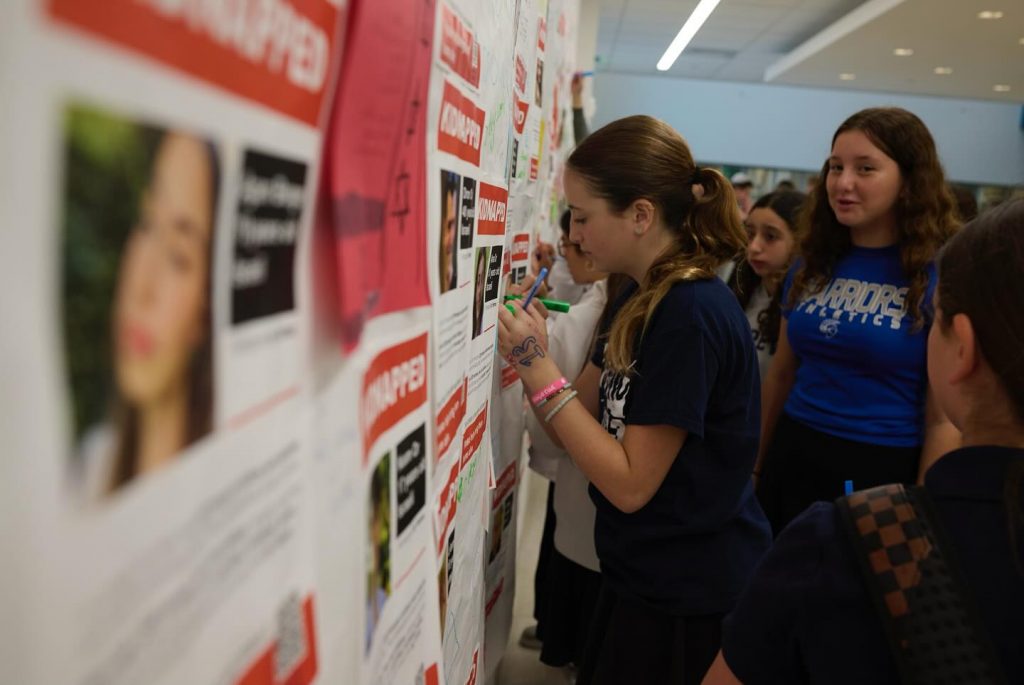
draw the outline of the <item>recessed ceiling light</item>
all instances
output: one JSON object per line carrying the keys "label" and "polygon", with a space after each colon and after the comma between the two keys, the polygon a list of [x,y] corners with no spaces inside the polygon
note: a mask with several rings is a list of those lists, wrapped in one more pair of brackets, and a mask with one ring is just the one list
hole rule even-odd
{"label": "recessed ceiling light", "polygon": [[994,19],[999,19],[1003,17],[1003,11],[994,10],[986,10],[978,13],[978,18],[981,19],[993,20]]}
{"label": "recessed ceiling light", "polygon": [[993,86],[993,90],[996,92],[1009,92],[1011,89],[1009,85],[1002,84],[998,84]]}
{"label": "recessed ceiling light", "polygon": [[909,48],[897,48],[892,52],[897,56],[910,56],[914,54],[914,50]]}
{"label": "recessed ceiling light", "polygon": [[839,79],[845,81],[851,81],[856,79],[856,75],[852,73],[839,73]]}
{"label": "recessed ceiling light", "polygon": [[953,69],[949,67],[936,67],[933,72],[938,75],[949,75],[953,73]]}

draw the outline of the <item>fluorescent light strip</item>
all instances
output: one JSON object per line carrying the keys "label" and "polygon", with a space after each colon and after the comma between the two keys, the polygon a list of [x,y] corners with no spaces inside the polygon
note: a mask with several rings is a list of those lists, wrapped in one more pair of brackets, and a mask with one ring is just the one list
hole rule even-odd
{"label": "fluorescent light strip", "polygon": [[717,6],[721,0],[700,0],[700,1],[657,63],[657,69],[661,71],[668,71],[679,56]]}

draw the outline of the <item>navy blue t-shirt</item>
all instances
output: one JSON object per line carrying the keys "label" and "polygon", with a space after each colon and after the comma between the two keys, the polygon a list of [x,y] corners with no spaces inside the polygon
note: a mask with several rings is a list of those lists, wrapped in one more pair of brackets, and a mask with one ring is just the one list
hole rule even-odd
{"label": "navy blue t-shirt", "polygon": [[[907,314],[906,301],[908,282],[901,263],[899,245],[883,248],[852,247],[837,263],[832,280],[818,293],[806,294],[794,308],[782,311],[787,320],[787,337],[799,364],[794,385],[783,410],[792,418],[816,430],[850,440],[894,447],[914,447],[923,443],[923,419],[927,379],[926,374],[927,324],[915,330],[913,318]],[[928,312],[936,281],[934,265],[929,266],[929,283],[921,309]],[[788,274],[781,297],[785,305],[798,263]]]}
{"label": "navy blue t-shirt", "polygon": [[[771,543],[770,529],[751,488],[751,473],[758,448],[760,407],[758,363],[746,317],[729,289],[718,278],[675,284],[658,306],[638,346],[630,376],[603,370],[600,385],[601,424],[620,441],[627,425],[673,425],[689,432],[665,479],[648,504],[632,514],[622,513],[591,484],[590,493],[596,506],[595,543],[604,578],[616,592],[638,598],[668,613],[697,616],[730,610],[756,564]],[[596,349],[591,361],[603,368],[604,342]],[[614,312],[636,291],[635,284],[618,299]]]}
{"label": "navy blue t-shirt", "polygon": [[[723,653],[728,666],[745,685],[816,683],[842,685],[900,683],[886,640],[882,623],[864,586],[858,563],[834,504],[821,502],[813,505],[785,529],[762,561],[731,615],[723,623]],[[934,464],[926,474],[925,484],[952,545],[1010,683],[1024,683],[1024,531],[1017,531],[1018,549],[1012,550],[1003,497],[1007,469],[1012,462],[1024,462],[1024,450],[996,447],[970,447],[949,452]]]}

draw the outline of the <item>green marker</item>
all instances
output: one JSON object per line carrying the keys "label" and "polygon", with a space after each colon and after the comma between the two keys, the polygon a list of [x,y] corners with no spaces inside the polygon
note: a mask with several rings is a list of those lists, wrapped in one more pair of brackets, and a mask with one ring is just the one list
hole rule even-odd
{"label": "green marker", "polygon": [[[548,310],[561,313],[567,313],[570,308],[570,303],[563,301],[541,298],[537,298]],[[522,295],[505,295],[504,299],[507,301],[510,300],[518,300],[522,299]],[[506,306],[510,311],[514,311],[511,305],[506,304]]]}

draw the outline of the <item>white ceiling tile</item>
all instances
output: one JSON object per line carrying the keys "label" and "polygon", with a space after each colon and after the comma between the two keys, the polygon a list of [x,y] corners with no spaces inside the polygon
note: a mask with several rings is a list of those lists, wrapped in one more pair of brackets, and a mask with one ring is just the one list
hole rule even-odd
{"label": "white ceiling tile", "polygon": [[[1019,0],[1000,0],[1007,17],[999,22],[981,22],[975,18],[979,9],[990,9],[991,0],[905,0],[880,17],[825,45],[778,76],[776,82],[803,85],[930,94],[1024,102],[1024,48],[1018,41],[1024,34],[1024,7]],[[866,2],[862,0],[723,0],[668,75],[723,80],[762,81],[764,70],[824,30]],[[597,47],[603,70],[656,75],[655,63],[695,5],[697,0],[602,0]],[[894,58],[891,49],[904,46],[916,49],[913,58]],[[858,73],[857,81],[839,82],[837,77],[842,70]],[[954,74],[947,77],[935,76],[934,66],[952,66]],[[998,94],[991,89],[996,82],[1010,84],[1010,93]]]}

